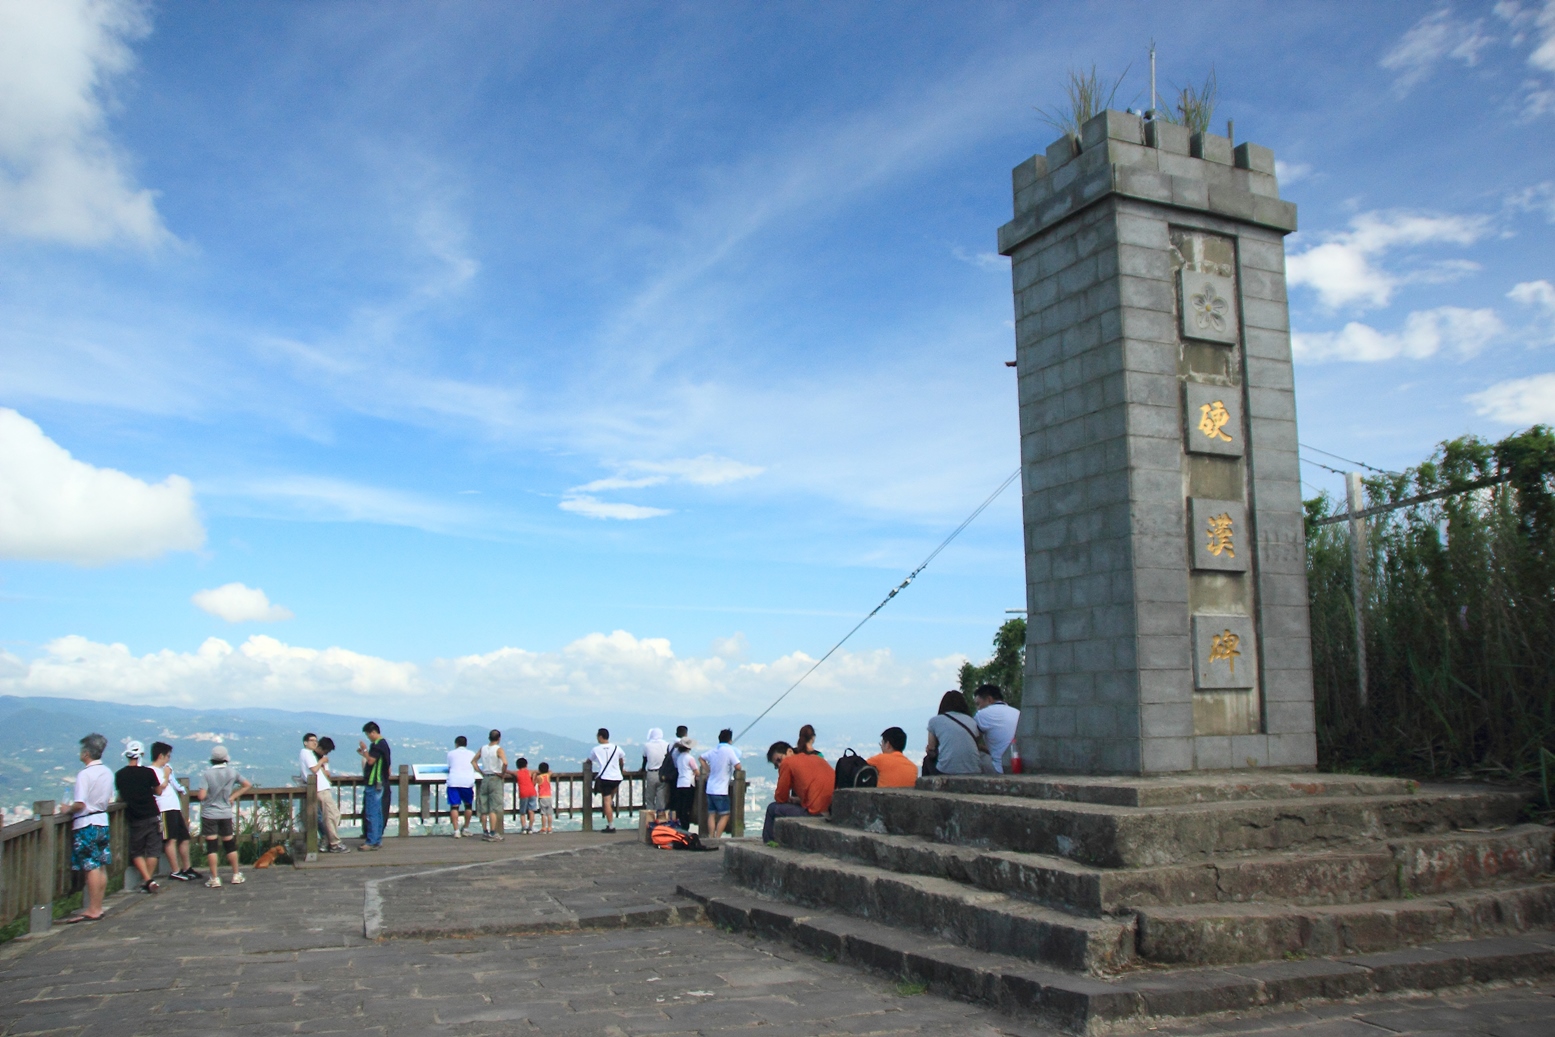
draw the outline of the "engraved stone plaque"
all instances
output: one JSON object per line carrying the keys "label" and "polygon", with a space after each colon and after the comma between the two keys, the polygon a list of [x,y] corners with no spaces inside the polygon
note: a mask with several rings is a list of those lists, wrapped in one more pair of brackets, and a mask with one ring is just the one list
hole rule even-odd
{"label": "engraved stone plaque", "polygon": [[1245,507],[1241,502],[1191,497],[1189,510],[1191,527],[1193,568],[1197,570],[1230,571],[1239,572],[1247,571],[1253,542],[1247,524]]}
{"label": "engraved stone plaque", "polygon": [[1198,614],[1193,617],[1195,688],[1205,690],[1249,688],[1255,686],[1258,663],[1253,621],[1247,616]]}
{"label": "engraved stone plaque", "polygon": [[1240,456],[1244,453],[1241,390],[1235,387],[1188,382],[1186,386],[1186,449],[1192,453],[1203,453],[1227,456]]}
{"label": "engraved stone plaque", "polygon": [[1217,274],[1184,270],[1179,271],[1183,332],[1185,338],[1230,344],[1237,343],[1239,325],[1234,284],[1230,278]]}

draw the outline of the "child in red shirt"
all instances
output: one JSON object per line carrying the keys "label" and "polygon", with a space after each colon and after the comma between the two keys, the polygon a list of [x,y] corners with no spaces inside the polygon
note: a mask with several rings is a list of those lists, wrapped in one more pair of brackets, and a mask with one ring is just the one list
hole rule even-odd
{"label": "child in red shirt", "polygon": [[538,809],[538,793],[533,774],[529,769],[527,759],[521,757],[516,762],[515,775],[519,801],[519,809],[522,814],[523,820],[520,834],[533,834],[535,814]]}

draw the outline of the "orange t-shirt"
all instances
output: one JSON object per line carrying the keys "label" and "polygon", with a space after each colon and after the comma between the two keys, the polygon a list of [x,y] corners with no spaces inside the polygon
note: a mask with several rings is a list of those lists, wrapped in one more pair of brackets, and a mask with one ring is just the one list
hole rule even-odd
{"label": "orange t-shirt", "polygon": [[550,798],[552,790],[549,773],[537,775],[537,782],[536,787],[538,795],[542,798]]}
{"label": "orange t-shirt", "polygon": [[813,816],[829,812],[835,786],[835,771],[820,755],[791,753],[782,760],[775,797],[775,802],[786,803],[791,801],[791,793],[797,796],[803,808]]}
{"label": "orange t-shirt", "polygon": [[901,752],[889,751],[880,753],[867,759],[866,763],[876,768],[879,774],[878,787],[914,787],[918,772],[916,765]]}
{"label": "orange t-shirt", "polygon": [[517,782],[519,796],[527,798],[536,796],[537,792],[531,770],[527,767],[514,771]]}

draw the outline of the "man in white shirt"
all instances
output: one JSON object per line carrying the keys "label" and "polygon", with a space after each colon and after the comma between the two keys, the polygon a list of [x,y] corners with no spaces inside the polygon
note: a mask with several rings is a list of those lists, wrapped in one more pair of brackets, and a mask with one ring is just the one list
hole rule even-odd
{"label": "man in white shirt", "polygon": [[325,839],[325,852],[334,853],[350,852],[339,838],[339,806],[332,789],[326,754],[320,754],[320,740],[316,734],[309,732],[304,737],[300,758],[301,772],[306,783],[316,783],[319,820]]}
{"label": "man in white shirt", "polygon": [[996,772],[1003,773],[1005,769],[1004,758],[1014,740],[1020,714],[1018,710],[1005,703],[1002,689],[992,684],[985,684],[978,687],[974,693],[977,709],[975,722],[982,732]]}
{"label": "man in white shirt", "polygon": [[590,752],[589,757],[595,777],[594,784],[595,790],[600,796],[605,822],[604,833],[614,833],[615,799],[618,788],[623,779],[622,750],[611,742],[608,729],[601,727],[597,733],[598,745]]}
{"label": "man in white shirt", "polygon": [[85,894],[82,910],[66,919],[68,923],[94,922],[102,917],[108,867],[111,862],[108,809],[115,791],[114,773],[101,762],[108,741],[102,734],[92,733],[80,739],[80,759],[84,766],[76,778],[70,811],[72,817],[71,869],[85,872]]}
{"label": "man in white shirt", "polygon": [[644,788],[643,797],[643,810],[650,822],[660,820],[662,814],[667,814],[670,789],[663,781],[659,773],[670,744],[664,739],[661,727],[649,728],[643,748]]}
{"label": "man in white shirt", "polygon": [[714,839],[722,836],[729,822],[732,810],[730,791],[732,776],[741,759],[740,755],[732,744],[733,730],[727,728],[720,731],[718,745],[702,754],[701,759],[706,770],[706,792],[711,834]]}
{"label": "man in white shirt", "polygon": [[[474,789],[477,777],[474,765],[476,753],[469,749],[466,736],[461,735],[455,737],[455,747],[447,753],[448,776],[446,790],[449,814],[454,838],[467,837],[469,825],[474,813]],[[458,816],[462,805],[465,817],[462,828]]]}

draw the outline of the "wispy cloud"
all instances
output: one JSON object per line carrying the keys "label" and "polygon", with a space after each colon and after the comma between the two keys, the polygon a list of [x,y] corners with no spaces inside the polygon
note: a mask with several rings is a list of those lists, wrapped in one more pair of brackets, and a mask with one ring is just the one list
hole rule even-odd
{"label": "wispy cloud", "polygon": [[751,478],[763,472],[763,468],[709,454],[698,457],[657,461],[629,461],[618,466],[618,474],[571,488],[559,505],[560,509],[594,518],[635,520],[670,514],[670,510],[626,504],[603,502],[591,495],[596,493],[632,489],[640,489],[674,483],[702,486],[714,486]]}
{"label": "wispy cloud", "polygon": [[434,532],[471,532],[485,525],[480,514],[470,507],[444,503],[413,493],[326,477],[306,475],[281,476],[229,481],[215,480],[199,483],[200,495],[259,506],[263,512],[277,517],[326,522],[361,522],[411,527]]}
{"label": "wispy cloud", "polygon": [[590,495],[581,494],[565,497],[557,506],[562,510],[590,518],[630,521],[659,517],[672,514],[672,510],[626,503],[601,501]]}
{"label": "wispy cloud", "polygon": [[1503,424],[1519,426],[1537,423],[1555,423],[1555,373],[1546,373],[1523,378],[1512,379],[1500,382],[1467,398],[1479,415]]}
{"label": "wispy cloud", "polygon": [[1494,37],[1483,33],[1483,20],[1462,20],[1455,17],[1450,6],[1444,6],[1418,20],[1380,61],[1382,67],[1396,73],[1395,89],[1402,96],[1431,75],[1440,63],[1451,60],[1460,62],[1469,67],[1476,65],[1483,50],[1494,42]]}

